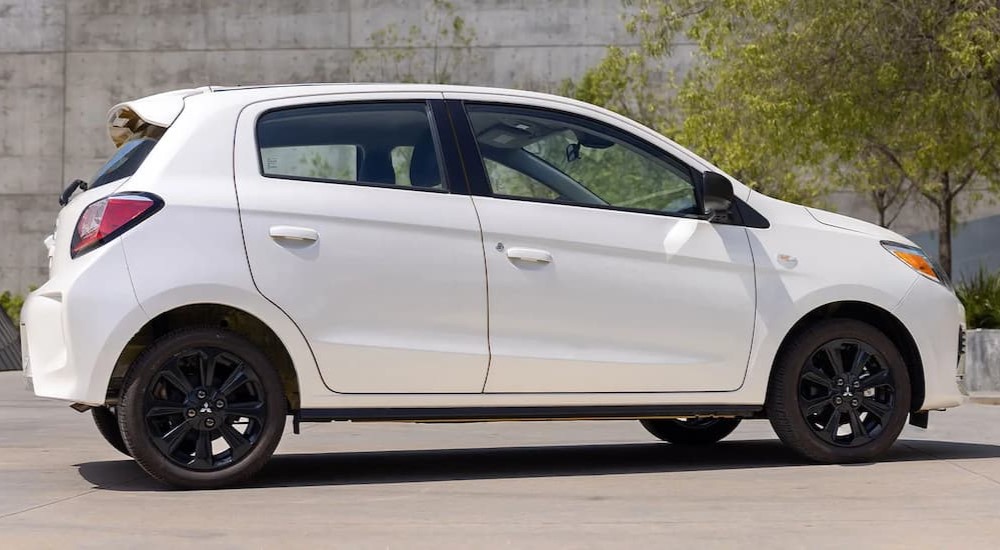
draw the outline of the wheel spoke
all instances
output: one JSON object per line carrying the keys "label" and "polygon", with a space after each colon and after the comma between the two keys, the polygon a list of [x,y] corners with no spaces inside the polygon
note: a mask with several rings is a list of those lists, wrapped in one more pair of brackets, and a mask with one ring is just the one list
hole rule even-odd
{"label": "wheel spoke", "polygon": [[183,393],[188,395],[193,389],[193,387],[188,379],[181,370],[177,367],[176,363],[171,363],[170,365],[163,368],[160,373],[160,377],[168,382]]}
{"label": "wheel spoke", "polygon": [[148,406],[145,415],[147,418],[161,416],[166,416],[174,414],[184,414],[186,409],[182,404],[173,402],[158,400],[154,400]]}
{"label": "wheel spoke", "polygon": [[822,348],[836,376],[844,376],[844,368],[842,358],[841,350],[840,346],[831,343]]}
{"label": "wheel spoke", "polygon": [[803,413],[808,417],[822,412],[830,402],[830,398],[826,396],[801,401],[801,406]]}
{"label": "wheel spoke", "polygon": [[236,390],[250,381],[247,376],[245,368],[242,364],[238,364],[230,375],[221,386],[219,390],[223,395],[229,396]]}
{"label": "wheel spoke", "polygon": [[848,414],[853,436],[856,438],[860,437],[863,438],[868,438],[869,434],[867,429],[864,425],[857,410],[851,410]]}
{"label": "wheel spoke", "polygon": [[818,369],[814,368],[808,368],[801,374],[801,379],[825,388],[833,389],[833,382]]}
{"label": "wheel spoke", "polygon": [[873,399],[867,398],[862,398],[861,404],[864,409],[878,418],[880,423],[884,424],[884,419],[891,411],[890,405],[883,404]]}
{"label": "wheel spoke", "polygon": [[265,408],[263,402],[242,402],[238,403],[229,403],[225,409],[226,414],[230,416],[249,418],[260,421],[263,417]]}
{"label": "wheel spoke", "polygon": [[860,373],[862,368],[868,363],[872,356],[865,348],[863,345],[857,345],[854,359],[850,368],[850,372],[855,374]]}
{"label": "wheel spoke", "polygon": [[860,385],[860,390],[862,391],[874,388],[889,383],[889,374],[888,370],[884,369],[883,370],[860,379],[859,381]]}
{"label": "wheel spoke", "polygon": [[168,455],[172,454],[193,428],[192,424],[186,420],[178,425],[156,440],[161,449]]}
{"label": "wheel spoke", "polygon": [[841,411],[834,409],[823,430],[831,440],[836,439],[838,430],[841,424],[842,415]]}
{"label": "wheel spoke", "polygon": [[213,454],[212,449],[211,436],[209,431],[201,431],[198,435],[195,450],[195,459],[194,464],[204,467],[211,467]]}
{"label": "wheel spoke", "polygon": [[220,429],[223,437],[232,450],[232,457],[235,461],[247,452],[251,445],[249,440],[230,425],[223,423]]}
{"label": "wheel spoke", "polygon": [[204,352],[199,353],[199,369],[201,384],[203,388],[211,388],[214,384],[214,373],[218,355],[210,359]]}

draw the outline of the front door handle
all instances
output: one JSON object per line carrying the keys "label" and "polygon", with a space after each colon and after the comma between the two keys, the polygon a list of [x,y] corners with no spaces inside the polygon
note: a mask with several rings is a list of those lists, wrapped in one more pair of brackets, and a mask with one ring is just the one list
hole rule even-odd
{"label": "front door handle", "polygon": [[316,230],[308,228],[292,226],[285,226],[271,226],[269,230],[269,234],[272,239],[279,240],[288,240],[304,242],[313,242],[319,240],[319,234]]}
{"label": "front door handle", "polygon": [[515,247],[511,248],[508,248],[506,252],[508,258],[512,260],[518,260],[539,263],[549,263],[553,261],[552,255],[548,252],[544,250],[528,248],[520,248]]}

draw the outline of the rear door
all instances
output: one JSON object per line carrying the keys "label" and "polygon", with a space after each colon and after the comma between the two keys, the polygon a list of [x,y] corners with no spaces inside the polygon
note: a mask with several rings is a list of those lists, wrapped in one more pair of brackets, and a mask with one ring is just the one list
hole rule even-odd
{"label": "rear door", "polygon": [[481,393],[488,365],[486,282],[480,228],[470,196],[454,192],[462,177],[444,159],[456,157],[450,131],[439,132],[433,106],[441,108],[440,95],[366,94],[276,101],[252,105],[242,112],[237,129],[235,175],[248,259],[257,289],[296,321],[312,348],[328,388],[343,393]]}

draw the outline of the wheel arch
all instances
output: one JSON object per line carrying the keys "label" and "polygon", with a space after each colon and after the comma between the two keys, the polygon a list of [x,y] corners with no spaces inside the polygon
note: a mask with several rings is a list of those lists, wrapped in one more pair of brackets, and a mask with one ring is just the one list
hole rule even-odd
{"label": "wheel arch", "polygon": [[144,349],[162,336],[180,328],[195,326],[207,326],[223,328],[235,332],[257,346],[268,358],[279,374],[289,410],[297,410],[301,405],[300,379],[288,347],[273,329],[258,317],[242,309],[233,306],[215,303],[196,303],[176,307],[162,312],[149,319],[132,337],[123,349],[116,362],[109,381],[105,403],[114,404],[119,398],[125,376],[135,360]]}
{"label": "wheel arch", "polygon": [[856,301],[836,301],[817,307],[798,320],[786,334],[778,348],[773,360],[770,377],[774,376],[775,370],[787,347],[802,331],[818,322],[829,319],[851,319],[871,325],[885,334],[899,350],[906,364],[911,384],[911,412],[920,410],[925,397],[926,388],[923,364],[918,347],[910,332],[902,322],[890,312],[871,303]]}

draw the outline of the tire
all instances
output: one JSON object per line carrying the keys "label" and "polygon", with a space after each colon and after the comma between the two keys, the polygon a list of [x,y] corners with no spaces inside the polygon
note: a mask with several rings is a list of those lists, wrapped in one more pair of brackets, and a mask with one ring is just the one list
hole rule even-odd
{"label": "tire", "polygon": [[159,481],[178,488],[201,489],[217,488],[240,483],[255,474],[273,454],[283,432],[287,410],[281,380],[265,355],[252,344],[234,333],[218,328],[190,328],[176,331],[157,340],[138,357],[126,377],[117,411],[122,437],[133,457],[146,472]]}
{"label": "tire", "polygon": [[654,436],[664,441],[679,445],[707,445],[716,443],[732,433],[742,420],[738,418],[693,418],[688,420],[665,419],[646,419],[640,420],[641,425]]}
{"label": "tire", "polygon": [[96,407],[91,409],[92,417],[99,432],[108,443],[117,450],[127,456],[132,457],[123,439],[114,407]]}
{"label": "tire", "polygon": [[876,328],[859,321],[843,319],[821,321],[798,334],[776,363],[768,389],[766,408],[772,427],[783,442],[805,458],[822,463],[850,463],[874,461],[888,451],[905,425],[911,402],[911,387],[906,364],[892,341]]}

